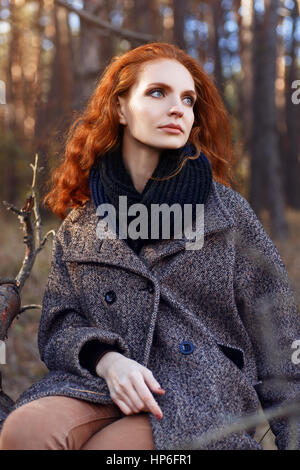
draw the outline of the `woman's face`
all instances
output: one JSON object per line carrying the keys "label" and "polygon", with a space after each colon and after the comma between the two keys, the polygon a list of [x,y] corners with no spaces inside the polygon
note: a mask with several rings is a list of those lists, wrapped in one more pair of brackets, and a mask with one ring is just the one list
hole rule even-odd
{"label": "woman's face", "polygon": [[[118,97],[119,102],[118,111],[120,119],[120,123],[124,125],[124,138],[130,141],[137,141],[150,147],[163,149],[168,148],[176,149],[182,147],[188,140],[194,121],[193,107],[196,96],[194,81],[189,71],[180,63],[171,59],[159,59],[144,64],[141,68],[135,84],[131,88],[127,97]],[[182,131],[170,131],[161,127],[171,123],[181,126]]]}

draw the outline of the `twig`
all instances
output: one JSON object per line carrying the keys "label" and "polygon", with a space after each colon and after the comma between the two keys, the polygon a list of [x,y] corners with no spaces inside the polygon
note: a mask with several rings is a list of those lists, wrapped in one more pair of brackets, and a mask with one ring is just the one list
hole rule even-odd
{"label": "twig", "polygon": [[35,157],[35,163],[34,165],[30,164],[30,165],[33,170],[33,179],[31,189],[32,187],[32,192],[34,200],[34,208],[33,206],[35,217],[35,221],[36,233],[38,245],[40,245],[41,241],[41,226],[42,226],[39,208],[37,202],[37,196],[36,185],[37,177],[36,179],[37,172],[42,170],[42,166],[39,170],[37,165],[38,161],[38,154],[36,154]]}
{"label": "twig", "polygon": [[18,209],[13,205],[5,201],[2,201],[2,203],[6,206],[7,210],[8,210],[17,214],[17,215],[21,215],[21,211]]}
{"label": "twig", "polygon": [[20,308],[19,313],[20,314],[24,312],[25,310],[34,309],[42,309],[42,306],[37,304],[32,304],[30,305],[26,305]]}
{"label": "twig", "polygon": [[[5,201],[2,202],[8,210],[16,214],[21,222],[24,235],[24,242],[26,246],[24,258],[20,269],[15,279],[0,279],[0,338],[1,340],[7,337],[7,332],[13,320],[21,313],[29,309],[36,308],[41,309],[41,306],[36,304],[26,305],[21,308],[21,303],[20,294],[25,282],[29,276],[34,264],[37,255],[44,246],[50,235],[55,236],[55,230],[49,230],[42,240],[41,231],[41,218],[38,204],[37,189],[37,174],[41,169],[38,168],[38,154],[36,154],[34,165],[30,165],[33,170],[33,176],[31,188],[31,194],[26,200],[24,207],[19,209]],[[35,216],[34,224],[32,221],[32,211]]]}
{"label": "twig", "polygon": [[40,250],[41,252],[41,250],[45,244],[50,234],[51,236],[51,233],[54,238],[55,234],[55,230],[52,229],[47,232],[47,233],[44,237],[42,241],[39,246],[38,246],[36,250],[36,255]]}
{"label": "twig", "polygon": [[[5,201],[3,203],[7,209],[15,213],[20,220],[23,228],[24,238],[24,242],[26,246],[25,255],[20,269],[15,279],[15,282],[18,287],[20,292],[32,269],[37,255],[44,246],[50,234],[55,237],[55,230],[49,230],[42,240],[41,229],[42,224],[41,220],[37,194],[37,173],[43,168],[38,168],[38,153],[35,156],[35,163],[30,165],[33,170],[33,177],[31,187],[31,195],[27,198],[24,206],[22,209],[18,209],[13,205]],[[34,227],[31,218],[32,210],[35,216]]]}
{"label": "twig", "polygon": [[295,417],[300,415],[300,398],[288,401],[284,406],[274,407],[264,410],[263,416],[260,412],[256,412],[247,416],[243,416],[232,423],[226,424],[210,432],[204,433],[200,438],[193,440],[191,444],[184,443],[177,449],[187,449],[191,450],[196,449],[202,449],[208,446],[208,444],[226,437],[232,434],[250,430],[260,425],[265,424],[265,419],[269,420],[283,417],[295,419]]}
{"label": "twig", "polygon": [[128,39],[133,39],[138,40],[144,42],[154,42],[159,41],[157,37],[153,35],[146,34],[134,32],[132,31],[114,26],[107,22],[96,17],[90,13],[83,10],[79,10],[73,7],[73,6],[62,0],[54,0],[57,5],[64,7],[70,11],[76,13],[81,19],[94,25],[110,31],[111,32]]}
{"label": "twig", "polygon": [[267,433],[271,431],[271,427],[268,427],[268,428],[263,435],[259,441],[259,443],[261,443],[265,437]]}
{"label": "twig", "polygon": [[1,278],[0,281],[0,285],[5,284],[13,284],[17,286],[18,287],[19,287],[18,282],[13,278]]}

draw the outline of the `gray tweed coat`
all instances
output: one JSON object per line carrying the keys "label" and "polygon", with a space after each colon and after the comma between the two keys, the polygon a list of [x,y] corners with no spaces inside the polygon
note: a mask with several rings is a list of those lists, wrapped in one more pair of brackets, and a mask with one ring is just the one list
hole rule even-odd
{"label": "gray tweed coat", "polygon": [[[99,239],[95,232],[99,221],[94,203],[90,200],[81,208],[72,210],[61,224],[54,240],[51,268],[44,295],[38,338],[40,355],[50,372],[24,392],[16,402],[15,408],[37,398],[52,395],[64,395],[102,404],[112,403],[105,380],[94,375],[80,364],[79,353],[84,344],[95,339],[108,344],[115,344],[129,357],[150,369],[166,392],[164,396],[154,395],[164,415],[160,422],[150,413],[150,420],[156,449],[178,449],[182,443],[187,447],[191,441],[246,413],[255,412],[261,404],[265,408],[278,405],[300,395],[300,367],[292,359],[292,342],[300,337],[300,325],[299,314],[287,274],[277,249],[269,238],[248,202],[237,192],[213,180],[212,186],[204,211],[204,246],[198,250],[185,250],[186,239],[163,240],[144,246],[138,256],[122,239]],[[254,429],[201,445],[203,449],[263,449],[253,438]],[[278,449],[286,449],[288,432],[287,421],[282,420],[271,422]],[[298,434],[298,446],[300,450],[300,438]]]}

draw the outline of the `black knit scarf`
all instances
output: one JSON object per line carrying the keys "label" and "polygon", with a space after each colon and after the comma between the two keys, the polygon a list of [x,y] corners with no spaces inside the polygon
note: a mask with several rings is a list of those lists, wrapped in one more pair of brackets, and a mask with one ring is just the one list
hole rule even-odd
{"label": "black knit scarf", "polygon": [[[144,204],[148,210],[148,235],[146,239],[139,238],[135,240],[129,237],[124,239],[132,249],[138,253],[145,243],[153,243],[162,238],[162,218],[159,219],[159,238],[151,239],[151,204],[161,204],[166,203],[169,207],[176,203],[182,206],[182,225],[184,229],[183,210],[183,204],[192,204],[193,221],[196,216],[196,204],[205,204],[211,187],[212,177],[211,165],[202,151],[197,159],[188,159],[177,175],[162,181],[148,180],[142,192],[138,192],[134,186],[131,178],[125,167],[120,146],[109,151],[97,158],[90,172],[90,184],[91,196],[97,208],[101,203],[110,203],[116,208],[117,224],[116,232],[119,234],[119,196],[127,196],[127,210],[132,204],[139,203]],[[173,174],[180,166],[180,162],[188,156],[196,156],[196,147],[189,143],[177,150],[167,149],[162,151],[158,164],[151,177],[163,177]],[[170,238],[174,238],[174,218],[171,210],[170,225]],[[133,216],[127,215],[128,225],[139,216],[139,211]]]}

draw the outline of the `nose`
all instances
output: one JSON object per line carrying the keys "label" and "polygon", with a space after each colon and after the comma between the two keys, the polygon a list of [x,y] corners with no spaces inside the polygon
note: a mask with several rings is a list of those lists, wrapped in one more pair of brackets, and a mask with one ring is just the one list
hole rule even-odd
{"label": "nose", "polygon": [[170,108],[169,111],[169,115],[177,114],[181,116],[184,114],[184,107],[182,102],[181,97],[173,95],[171,97],[170,95],[170,100],[169,104]]}
{"label": "nose", "polygon": [[175,114],[181,116],[184,114],[184,113],[182,105],[179,105],[178,104],[171,106],[171,107],[169,111],[169,115],[171,115]]}

